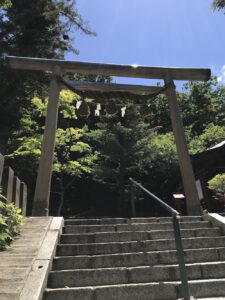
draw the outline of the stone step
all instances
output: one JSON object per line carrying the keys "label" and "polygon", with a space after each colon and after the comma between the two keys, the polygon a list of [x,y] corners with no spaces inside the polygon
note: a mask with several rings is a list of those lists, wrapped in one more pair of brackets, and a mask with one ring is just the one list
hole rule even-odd
{"label": "stone step", "polygon": [[[160,251],[132,253],[115,254],[111,254],[91,256],[87,255],[81,256],[72,256],[56,257],[53,262],[53,270],[78,269],[102,268],[119,267],[127,267],[144,266],[177,264],[177,257],[176,250],[167,250],[165,251]],[[186,263],[203,262],[225,261],[225,247],[219,247],[217,248],[208,248],[192,249],[184,250],[184,254]]]}
{"label": "stone step", "polygon": [[[169,265],[165,266],[161,265],[156,265],[154,266],[148,266],[125,268],[118,267],[116,268],[88,269],[67,270],[59,271],[54,271],[50,273],[48,284],[48,288],[65,288],[66,286],[73,287],[95,286],[102,285],[128,284],[137,283],[143,283],[169,281],[180,281],[180,273],[177,265]],[[225,262],[215,262],[213,263],[206,263],[190,264],[186,265],[188,280],[207,279],[225,278]]]}
{"label": "stone step", "polygon": [[23,280],[29,273],[29,268],[23,267],[9,268],[11,267],[5,268],[0,267],[0,285],[1,287],[1,282],[6,281],[13,277],[13,280]]}
{"label": "stone step", "polygon": [[[174,238],[174,230],[153,230],[151,231],[145,231],[133,232],[135,231],[113,232],[92,233],[84,234],[63,234],[61,237],[61,244],[72,244],[79,243],[77,244],[90,243],[116,242],[136,241],[143,240],[166,239],[170,239]],[[194,229],[182,229],[181,232],[182,237],[207,237],[220,236],[222,231],[218,228],[196,228]]]}
{"label": "stone step", "polygon": [[[141,241],[119,242],[102,243],[84,244],[59,244],[57,247],[57,255],[60,256],[86,255],[95,255],[100,254],[119,253],[142,252],[153,251],[168,250],[172,250],[176,249],[175,242],[173,239],[163,239],[161,240],[151,240]],[[205,248],[220,247],[225,247],[225,237],[197,237],[195,238],[186,238],[182,239],[183,247],[187,249]]]}
{"label": "stone step", "polygon": [[[176,299],[181,298],[181,288],[179,282],[163,282],[159,283],[123,284],[118,285],[102,286],[79,288],[69,288],[47,289],[44,296],[44,300],[75,300],[123,300],[172,300]],[[212,279],[208,280],[196,280],[190,281],[190,287],[191,295],[197,298],[210,297],[218,297],[225,296],[225,279]]]}
{"label": "stone step", "polygon": [[[10,278],[12,279],[4,280],[0,280],[0,285],[1,289],[0,293],[3,294],[3,293],[8,294],[9,292],[9,294],[13,292],[13,293],[18,294],[20,293],[25,282],[25,278],[21,279],[16,279]],[[13,289],[12,291],[12,287],[13,285]],[[2,300],[1,296],[0,299]]]}
{"label": "stone step", "polygon": [[[225,297],[215,297],[217,298],[214,297],[212,298],[203,298],[193,299],[196,300],[225,300]],[[182,299],[181,298],[181,300],[182,300]]]}
{"label": "stone step", "polygon": [[34,256],[25,255],[27,256],[25,258],[23,253],[19,255],[10,254],[10,252],[6,251],[6,255],[3,254],[5,253],[1,253],[0,268],[4,268],[6,267],[10,268],[17,267],[18,265],[21,267],[28,267],[32,264],[34,260]]}
{"label": "stone step", "polygon": [[[65,221],[65,225],[99,225],[106,224],[104,225],[111,224],[121,224],[142,223],[157,223],[172,222],[172,217],[163,217],[159,218],[153,217],[149,217],[151,218],[104,218],[100,219],[96,218],[90,219],[81,219],[77,218],[66,219]],[[202,221],[202,217],[200,216],[183,216],[180,218],[180,222],[191,222]]]}
{"label": "stone step", "polygon": [[0,299],[3,300],[18,300],[20,296],[20,293],[19,292],[15,292],[9,291],[11,292],[0,292]]}
{"label": "stone step", "polygon": [[[128,225],[130,224],[108,225],[67,225],[64,229],[64,233],[69,234],[83,233],[100,232],[108,232],[129,231],[141,231],[162,230],[170,230],[174,227],[173,226],[171,222],[167,222],[163,223],[139,223]],[[203,228],[208,228],[212,227],[210,222],[208,221],[201,221],[197,222],[181,222],[180,224],[180,228],[182,229]]]}

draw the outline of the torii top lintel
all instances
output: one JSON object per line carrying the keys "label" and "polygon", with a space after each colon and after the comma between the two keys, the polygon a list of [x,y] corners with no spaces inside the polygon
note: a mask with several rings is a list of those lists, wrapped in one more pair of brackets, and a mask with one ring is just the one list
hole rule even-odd
{"label": "torii top lintel", "polygon": [[119,65],[111,64],[95,63],[72,61],[61,60],[51,59],[35,58],[25,57],[7,56],[5,60],[6,60],[6,65],[14,69],[26,70],[49,71],[53,71],[57,66],[60,67],[62,73],[67,72],[74,72],[83,74],[102,75],[114,76],[127,77],[144,78],[153,79],[165,79],[169,77],[172,80],[189,80],[206,81],[210,79],[211,74],[211,70],[206,68],[178,68],[158,67],[154,67],[131,65]]}

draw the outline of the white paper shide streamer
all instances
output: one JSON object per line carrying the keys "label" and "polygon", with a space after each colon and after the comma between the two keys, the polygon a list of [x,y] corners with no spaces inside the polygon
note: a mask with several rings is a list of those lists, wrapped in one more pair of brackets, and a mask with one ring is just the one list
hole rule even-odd
{"label": "white paper shide streamer", "polygon": [[97,104],[97,106],[95,110],[95,116],[100,116],[101,104]]}
{"label": "white paper shide streamer", "polygon": [[125,106],[121,108],[121,116],[124,117],[125,115],[126,110],[126,106]]}

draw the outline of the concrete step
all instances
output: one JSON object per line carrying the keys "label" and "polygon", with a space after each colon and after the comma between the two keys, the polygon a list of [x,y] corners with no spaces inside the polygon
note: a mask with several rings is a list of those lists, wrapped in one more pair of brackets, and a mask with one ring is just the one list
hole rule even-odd
{"label": "concrete step", "polygon": [[[194,300],[225,300],[225,297],[215,297],[217,298],[214,297],[212,298],[199,298]],[[181,298],[181,300],[182,300],[182,299]]]}
{"label": "concrete step", "polygon": [[[162,282],[158,283],[150,283],[128,284],[123,284],[106,286],[102,286],[79,288],[69,288],[47,289],[44,296],[44,300],[75,300],[123,300],[139,300],[137,299],[146,300],[173,300],[181,297],[181,288],[179,282]],[[190,281],[190,286],[191,294],[195,297],[201,298],[206,297],[218,297],[225,296],[225,279],[211,279],[209,280],[196,280]]]}
{"label": "concrete step", "polygon": [[[63,234],[61,237],[61,244],[75,244],[92,243],[115,242],[138,241],[143,240],[166,239],[170,239],[174,238],[174,230],[153,230],[151,231],[142,231],[136,232],[132,231],[116,232],[89,233],[87,234]],[[207,237],[220,236],[222,231],[218,228],[196,228],[194,229],[182,229],[181,232],[182,237]]]}
{"label": "concrete step", "polygon": [[[65,225],[101,225],[106,224],[104,225],[111,224],[121,224],[142,223],[157,223],[172,222],[172,217],[162,217],[160,218],[152,217],[150,218],[104,218],[100,219],[96,218],[90,219],[81,219],[77,218],[66,219],[65,221]],[[200,216],[183,216],[180,218],[180,222],[191,222],[202,221],[202,217]]]}
{"label": "concrete step", "polygon": [[0,285],[1,287],[1,282],[6,281],[13,277],[13,280],[17,281],[18,280],[24,280],[24,278],[28,275],[30,270],[28,268],[24,267],[16,267],[12,268],[8,267],[9,268],[4,268],[0,267]]}
{"label": "concrete step", "polygon": [[[176,250],[167,250],[165,251],[160,251],[132,253],[114,254],[110,254],[91,256],[87,255],[56,257],[53,262],[53,270],[78,269],[102,268],[119,267],[127,267],[144,266],[177,264],[177,257]],[[208,248],[192,249],[184,250],[184,254],[186,263],[203,262],[225,261],[225,247],[219,247],[217,248]]]}
{"label": "concrete step", "polygon": [[[90,286],[107,285],[141,283],[169,281],[180,281],[180,273],[177,265],[169,265],[165,266],[161,265],[156,265],[154,266],[148,266],[125,268],[124,267],[95,269],[84,269],[70,270],[54,271],[50,273],[48,285],[49,288],[63,288],[67,286],[72,287],[79,287]],[[225,278],[225,262],[214,262],[212,263],[206,263],[190,264],[186,265],[188,278],[189,280],[208,279]]]}
{"label": "concrete step", "polygon": [[[102,243],[84,244],[59,244],[57,247],[57,255],[60,256],[86,255],[95,255],[100,254],[119,253],[142,252],[152,251],[169,250],[173,250],[176,248],[174,239],[163,239],[161,240],[151,240],[141,241],[119,242]],[[184,248],[189,249],[204,248],[221,247],[225,247],[225,237],[197,237],[195,238],[185,238],[182,240]]]}
{"label": "concrete step", "polygon": [[[173,227],[172,222],[167,222],[163,223],[138,223],[132,224],[104,225],[67,225],[64,229],[64,233],[69,234],[83,233],[100,232],[108,232],[129,231],[141,231],[162,230],[169,230],[173,229]],[[198,221],[196,222],[181,222],[180,224],[180,229],[208,228],[212,227],[210,222],[208,221]]]}
{"label": "concrete step", "polygon": [[0,268],[4,268],[8,267],[9,268],[18,267],[18,265],[21,267],[28,267],[32,264],[34,260],[34,256],[33,255],[24,257],[24,252],[23,254],[15,255],[11,254],[13,253],[6,251],[8,252],[3,253],[1,253]]}
{"label": "concrete step", "polygon": [[[70,219],[65,221],[64,233],[61,237],[61,241],[56,250],[57,257],[53,260],[53,267],[48,280],[48,287],[45,292],[43,300],[129,300],[173,300],[182,298],[181,291],[180,274],[177,262],[177,256],[174,237],[172,218],[135,218],[127,219],[123,218],[85,219]],[[212,226],[209,221],[203,221],[201,217],[181,217],[180,224],[187,272],[190,284],[191,294],[197,299],[207,300],[225,297],[225,237],[220,229]]]}
{"label": "concrete step", "polygon": [[9,291],[11,292],[0,292],[0,299],[3,300],[18,300],[20,296],[20,293],[19,292],[15,292]]}
{"label": "concrete step", "polygon": [[[21,292],[22,288],[25,283],[25,278],[21,279],[15,279],[15,280],[11,278],[12,279],[4,280],[0,280],[0,285],[1,289],[0,293],[3,294],[9,294],[13,292],[13,293],[18,294]],[[12,287],[13,285],[13,290],[12,290],[11,286]],[[2,300],[1,296],[0,299]]]}

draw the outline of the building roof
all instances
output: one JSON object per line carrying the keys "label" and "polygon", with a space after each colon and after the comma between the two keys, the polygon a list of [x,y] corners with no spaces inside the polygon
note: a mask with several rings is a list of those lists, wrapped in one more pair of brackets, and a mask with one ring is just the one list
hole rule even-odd
{"label": "building roof", "polygon": [[208,149],[200,153],[194,154],[196,155],[191,155],[192,162],[195,169],[205,169],[216,168],[225,167],[225,140]]}

